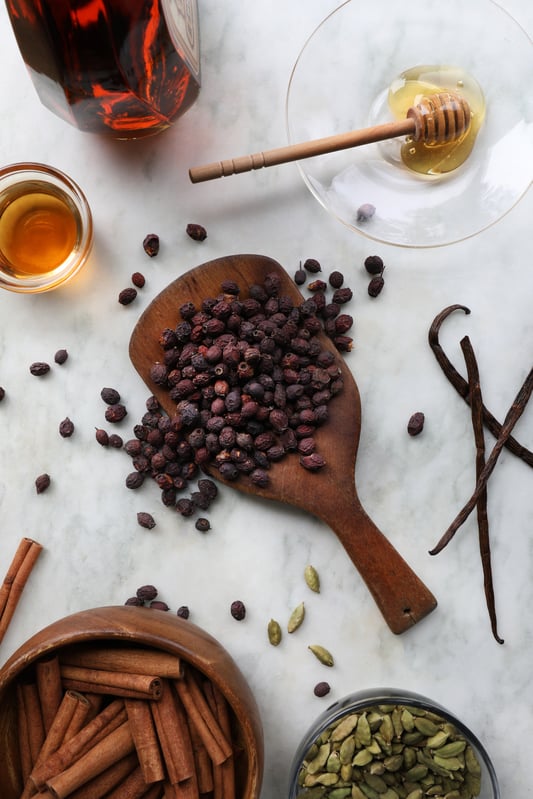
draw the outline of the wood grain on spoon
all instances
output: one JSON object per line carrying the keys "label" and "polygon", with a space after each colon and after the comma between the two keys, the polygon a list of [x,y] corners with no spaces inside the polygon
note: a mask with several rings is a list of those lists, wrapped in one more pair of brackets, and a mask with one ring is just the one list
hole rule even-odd
{"label": "wood grain on spoon", "polygon": [[[263,488],[255,485],[244,474],[235,482],[227,482],[231,488],[298,507],[313,514],[328,524],[338,537],[369,589],[391,630],[396,634],[404,632],[436,608],[437,600],[368,516],[358,499],[354,475],[361,425],[361,407],[358,389],[350,370],[327,336],[321,334],[323,346],[334,352],[344,380],[344,388],[330,403],[330,421],[318,429],[315,435],[318,452],[324,456],[327,466],[315,474],[300,467],[296,457],[289,455],[271,466],[269,485]],[[174,328],[179,321],[179,306],[191,300],[199,307],[202,299],[219,295],[222,281],[229,279],[236,281],[245,297],[247,287],[255,283],[262,284],[269,271],[278,273],[282,281],[282,292],[300,304],[303,298],[293,281],[277,262],[267,257],[255,255],[235,255],[217,259],[194,268],[173,282],[156,297],[140,318],[131,336],[129,352],[132,363],[148,387],[169,415],[174,415],[175,406],[165,389],[150,380],[150,366],[161,360],[162,352],[158,337],[165,328]],[[213,466],[210,474],[220,480],[218,472]]]}

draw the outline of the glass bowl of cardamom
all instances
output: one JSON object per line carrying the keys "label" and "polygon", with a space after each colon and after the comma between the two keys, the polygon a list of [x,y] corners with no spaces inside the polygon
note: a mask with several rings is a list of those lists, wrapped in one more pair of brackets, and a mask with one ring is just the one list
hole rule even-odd
{"label": "glass bowl of cardamom", "polygon": [[476,736],[458,718],[431,699],[410,691],[383,688],[360,691],[349,695],[331,705],[315,721],[302,740],[293,760],[290,775],[289,799],[368,799],[375,796],[381,799],[420,799],[431,796],[435,799],[497,799],[501,796],[495,771],[488,753]]}

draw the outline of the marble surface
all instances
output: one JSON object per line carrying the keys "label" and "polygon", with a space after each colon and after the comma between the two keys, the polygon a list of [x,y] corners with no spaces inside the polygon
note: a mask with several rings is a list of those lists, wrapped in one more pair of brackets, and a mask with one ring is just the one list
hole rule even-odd
{"label": "marble surface", "polygon": [[[468,333],[478,356],[485,402],[499,418],[503,417],[531,366],[533,347],[533,275],[529,261],[533,199],[531,191],[501,222],[475,238],[442,249],[414,250],[378,245],[346,229],[323,211],[305,188],[294,164],[193,187],[186,172],[190,166],[285,143],[284,99],[289,74],[301,46],[320,20],[338,5],[332,0],[206,3],[200,0],[203,88],[197,103],[168,133],[140,143],[109,142],[77,132],[40,105],[14,42],[4,5],[0,6],[2,44],[0,149],[3,163],[34,159],[64,169],[84,188],[93,210],[96,234],[93,253],[81,276],[61,290],[33,297],[0,292],[0,382],[7,394],[0,406],[0,573],[6,570],[21,536],[34,537],[45,546],[0,649],[3,663],[29,635],[62,616],[89,607],[122,603],[142,584],[153,583],[172,610],[187,603],[193,620],[219,639],[238,662],[258,701],[264,725],[266,757],[262,799],[286,796],[290,760],[309,723],[332,701],[356,689],[385,685],[418,691],[442,703],[472,727],[491,753],[504,797],[533,797],[529,769],[533,728],[531,676],[533,641],[532,468],[505,451],[488,485],[496,599],[502,646],[492,638],[484,598],[475,519],[472,515],[445,551],[433,559],[427,554],[473,490],[474,454],[469,410],[445,379],[427,344],[427,332],[434,315],[450,303],[465,303],[473,313],[450,318],[441,334],[445,349],[464,374],[459,340]],[[357,465],[357,488],[366,511],[437,596],[438,609],[404,635],[393,636],[336,537],[323,523],[294,509],[263,502],[224,487],[210,514],[213,529],[204,536],[161,504],[155,484],[133,493],[123,485],[131,463],[124,453],[97,445],[93,429],[105,425],[100,389],[110,385],[120,390],[129,414],[116,430],[126,438],[144,411],[147,391],[128,359],[128,341],[138,316],[162,288],[189,268],[216,257],[240,251],[269,255],[293,272],[303,258],[318,258],[326,272],[339,268],[354,291],[355,347],[347,357],[362,396],[363,422]],[[272,616],[284,625],[293,607],[304,600],[308,612],[302,627],[275,649],[268,644],[265,627]],[[368,298],[363,259],[379,253],[387,264],[385,289],[378,299]],[[68,349],[69,361],[40,380],[27,369],[33,361],[50,361],[59,347]],[[137,269],[146,275],[146,285],[132,305],[122,308],[116,298]],[[532,35],[533,7],[526,0],[508,0],[503,4]],[[528,408],[516,428],[517,438],[533,449],[533,415]],[[322,593],[313,595],[302,580],[305,564],[313,563],[321,575]],[[336,657],[332,670],[320,665],[306,648],[314,642],[327,647]],[[148,259],[140,245],[147,232],[158,232],[162,246],[158,258]],[[415,439],[406,434],[407,419],[419,409],[427,416],[423,434]],[[184,233],[187,222],[202,222],[209,234],[201,244]],[[243,623],[231,619],[228,606],[239,598],[249,610]],[[52,475],[51,489],[37,496],[33,479],[43,471]],[[137,526],[136,513],[151,511],[158,525],[150,532]],[[58,436],[58,423],[68,415],[76,425],[70,440]],[[325,679],[332,685],[328,699],[315,699],[312,686]]]}

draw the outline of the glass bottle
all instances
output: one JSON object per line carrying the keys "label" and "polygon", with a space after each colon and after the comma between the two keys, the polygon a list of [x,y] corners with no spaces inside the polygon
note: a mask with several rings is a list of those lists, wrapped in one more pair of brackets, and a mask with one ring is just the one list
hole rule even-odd
{"label": "glass bottle", "polygon": [[197,0],[5,0],[18,45],[42,104],[81,130],[125,139],[142,137],[166,129],[193,104],[200,90],[200,75]]}

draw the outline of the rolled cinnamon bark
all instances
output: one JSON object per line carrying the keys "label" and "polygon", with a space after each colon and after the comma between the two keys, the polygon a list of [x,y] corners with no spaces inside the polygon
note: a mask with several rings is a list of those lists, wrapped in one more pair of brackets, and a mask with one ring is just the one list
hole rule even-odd
{"label": "rolled cinnamon bark", "polygon": [[42,545],[30,538],[23,538],[20,542],[12,562],[0,588],[0,642],[3,639],[19,601],[23,590],[38,557],[42,550]]}
{"label": "rolled cinnamon bark", "polygon": [[[234,799],[235,795],[235,776],[234,755],[222,763],[213,767],[213,799]],[[221,728],[229,741],[232,740],[231,720],[229,707],[227,702],[221,691],[211,682],[206,680],[203,685],[203,689],[210,707],[217,719]]]}
{"label": "rolled cinnamon bark", "polygon": [[[138,761],[135,753],[131,753],[117,762],[76,790],[71,794],[68,799],[100,799],[100,797],[107,797],[108,793],[122,783],[134,769],[138,768]],[[40,793],[35,799],[41,799]]]}
{"label": "rolled cinnamon bark", "polygon": [[171,686],[170,682],[164,680],[161,700],[150,703],[151,710],[160,744],[169,782],[176,783],[192,780],[196,781],[196,775],[193,750],[186,716],[181,705],[177,700]]}
{"label": "rolled cinnamon bark", "polygon": [[181,678],[183,671],[182,662],[178,656],[165,652],[152,649],[141,649],[133,647],[104,647],[93,645],[79,646],[64,649],[61,656],[62,663],[66,665],[134,674],[155,675],[162,678],[170,678],[177,679]]}
{"label": "rolled cinnamon bark", "polygon": [[226,738],[195,679],[190,668],[187,668],[183,680],[173,682],[174,687],[185,709],[190,722],[195,726],[213,762],[217,764],[221,764],[232,755],[232,748],[230,743]]}
{"label": "rolled cinnamon bark", "polygon": [[125,704],[127,716],[130,726],[145,784],[149,784],[164,780],[165,771],[154,721],[148,701],[126,699]]}
{"label": "rolled cinnamon bark", "polygon": [[142,799],[145,795],[148,787],[144,779],[140,766],[138,766],[119,784],[112,790],[105,795],[105,799]]}
{"label": "rolled cinnamon bark", "polygon": [[158,699],[161,693],[161,680],[158,676],[110,671],[61,664],[61,675],[64,686],[77,690],[88,689],[95,693],[101,693],[111,695],[137,698]]}
{"label": "rolled cinnamon bark", "polygon": [[45,734],[43,720],[36,682],[23,680],[19,682],[20,694],[20,698],[23,704],[23,711],[25,714],[27,722],[27,737],[32,767],[35,763],[45,739]]}
{"label": "rolled cinnamon bark", "polygon": [[36,680],[42,712],[45,734],[49,731],[63,698],[64,692],[61,680],[58,655],[54,654],[52,656],[38,660],[35,665],[35,670]]}

